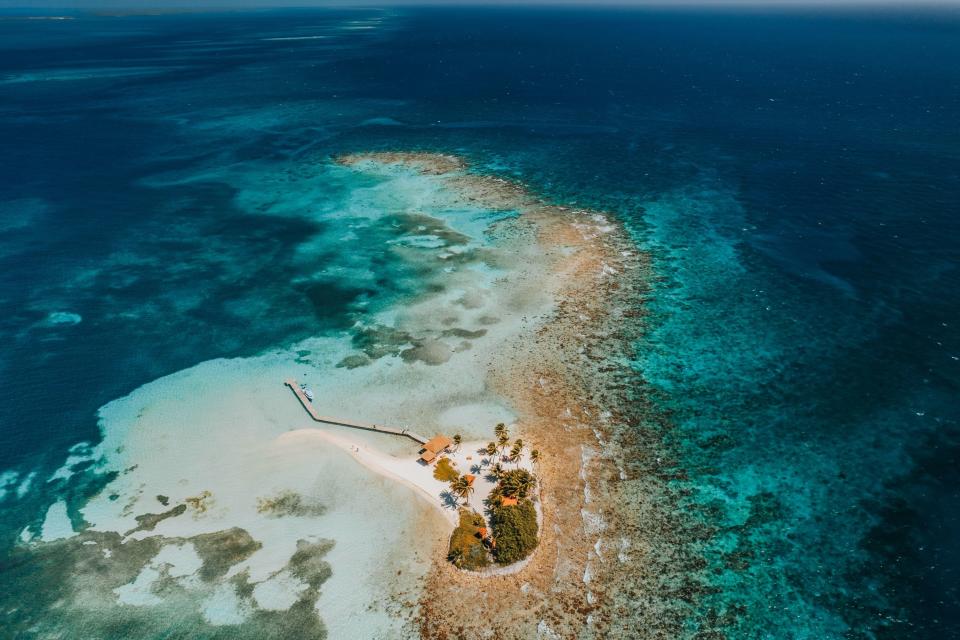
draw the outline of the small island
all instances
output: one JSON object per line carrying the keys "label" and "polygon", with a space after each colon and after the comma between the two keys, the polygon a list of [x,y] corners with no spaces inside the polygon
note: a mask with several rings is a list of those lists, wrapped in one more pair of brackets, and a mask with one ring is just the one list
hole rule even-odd
{"label": "small island", "polygon": [[451,438],[441,434],[428,439],[409,430],[320,415],[313,404],[313,392],[305,385],[288,378],[284,384],[289,387],[314,421],[413,439],[421,443],[417,459],[404,459],[386,455],[342,434],[310,429],[289,432],[286,437],[320,437],[349,452],[356,460],[380,474],[397,480],[414,489],[445,515],[454,527],[449,544],[447,559],[458,569],[488,575],[501,575],[520,570],[537,546],[542,519],[535,466],[542,460],[540,450],[528,447],[520,437],[512,441],[507,424],[500,422],[494,428],[494,440],[465,442],[459,433]]}
{"label": "small island", "polygon": [[[459,521],[451,536],[447,558],[458,568],[469,571],[490,572],[488,568],[492,563],[503,567],[516,564],[528,558],[538,545],[539,524],[541,517],[537,502],[537,479],[531,468],[541,459],[538,449],[528,449],[521,438],[511,442],[506,425],[499,423],[494,430],[496,440],[476,449],[478,460],[469,467],[470,473],[461,474],[455,461],[449,456],[439,457],[433,472],[435,478],[449,483],[449,497],[464,503],[459,509]],[[484,507],[483,514],[474,508],[474,499],[479,487],[484,495],[480,498]],[[459,448],[459,436],[454,436],[453,443]]]}

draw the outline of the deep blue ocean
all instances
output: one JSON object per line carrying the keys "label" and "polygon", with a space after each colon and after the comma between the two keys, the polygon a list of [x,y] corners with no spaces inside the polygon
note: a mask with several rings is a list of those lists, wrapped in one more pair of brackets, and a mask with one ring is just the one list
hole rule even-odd
{"label": "deep blue ocean", "polygon": [[70,14],[71,20],[24,20],[25,12],[0,14],[0,473],[7,473],[0,508],[0,545],[6,547],[59,496],[78,500],[92,489],[82,473],[58,483],[45,482],[77,441],[97,442],[96,409],[147,382],[213,357],[249,355],[350,323],[358,302],[372,295],[401,295],[410,275],[388,272],[368,286],[299,277],[337,258],[319,253],[306,260],[296,248],[323,229],[296,213],[319,204],[298,190],[333,153],[379,149],[421,149],[463,154],[479,167],[521,179],[558,201],[607,209],[622,219],[653,259],[656,276],[648,328],[634,361],[668,423],[662,438],[676,453],[685,511],[715,532],[697,548],[706,560],[702,581],[714,591],[690,608],[689,635],[715,628],[730,638],[960,638],[960,14],[947,10],[763,11],[530,9],[272,10],[268,11],[142,15]]}

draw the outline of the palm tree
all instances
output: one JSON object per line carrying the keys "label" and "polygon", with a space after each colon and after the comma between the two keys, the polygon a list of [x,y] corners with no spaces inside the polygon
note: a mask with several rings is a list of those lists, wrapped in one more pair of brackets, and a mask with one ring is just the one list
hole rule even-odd
{"label": "palm tree", "polygon": [[494,476],[499,479],[504,472],[503,464],[499,463],[494,464],[491,470]]}
{"label": "palm tree", "polygon": [[541,455],[538,449],[532,449],[529,455],[531,461],[536,468],[541,459]]}
{"label": "palm tree", "polygon": [[531,474],[524,472],[518,482],[518,487],[521,495],[526,496],[532,493],[536,486],[537,482],[536,478]]}
{"label": "palm tree", "polygon": [[500,479],[498,487],[501,489],[502,495],[510,497],[519,497],[520,492],[518,480],[515,473],[505,473]]}
{"label": "palm tree", "polygon": [[450,484],[450,489],[453,494],[461,498],[463,498],[469,508],[469,498],[475,489],[465,476],[460,476]]}
{"label": "palm tree", "polygon": [[502,488],[498,485],[488,494],[486,501],[491,513],[494,507],[500,506],[503,496]]}
{"label": "palm tree", "polygon": [[501,452],[506,449],[509,444],[509,438],[505,433],[498,438],[499,448]]}
{"label": "palm tree", "polygon": [[458,476],[449,482],[449,489],[448,491],[450,495],[455,498],[461,497],[458,491],[460,476]]}
{"label": "palm tree", "polygon": [[499,440],[502,436],[509,435],[505,424],[501,422],[495,426],[495,435]]}
{"label": "palm tree", "polygon": [[497,446],[495,442],[490,442],[486,447],[485,451],[488,456],[491,463],[493,462],[494,456],[496,456],[497,450]]}
{"label": "palm tree", "polygon": [[511,460],[519,466],[520,458],[523,449],[522,445],[522,441],[517,440],[513,446],[511,450]]}
{"label": "palm tree", "polygon": [[461,434],[458,433],[453,436],[452,441],[456,452],[460,447],[462,442],[462,438]]}

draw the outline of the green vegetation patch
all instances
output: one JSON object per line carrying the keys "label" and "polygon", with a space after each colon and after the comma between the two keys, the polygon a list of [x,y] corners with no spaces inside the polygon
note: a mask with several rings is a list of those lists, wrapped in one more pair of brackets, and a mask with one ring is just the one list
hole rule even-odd
{"label": "green vegetation patch", "polygon": [[536,477],[524,469],[514,469],[502,473],[499,477],[499,486],[500,494],[508,497],[525,498],[532,493],[536,486]]}
{"label": "green vegetation patch", "polygon": [[465,509],[460,509],[460,521],[458,526],[451,535],[448,558],[457,568],[472,570],[479,570],[489,565],[490,561],[486,550],[479,535],[479,529],[485,526],[485,522],[481,514]]}
{"label": "green vegetation patch", "polygon": [[536,547],[538,543],[538,530],[536,510],[532,502],[527,499],[522,499],[516,506],[494,507],[492,511],[492,522],[493,532],[496,542],[495,556],[498,563],[503,564],[510,564],[526,558]]}
{"label": "green vegetation patch", "polygon": [[454,466],[452,462],[449,458],[443,457],[437,462],[433,472],[433,477],[438,480],[449,483],[459,478],[459,473]]}

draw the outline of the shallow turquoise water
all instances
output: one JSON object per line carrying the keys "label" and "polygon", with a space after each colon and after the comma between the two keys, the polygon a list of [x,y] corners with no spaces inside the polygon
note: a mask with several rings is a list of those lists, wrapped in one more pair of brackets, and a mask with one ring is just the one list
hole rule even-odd
{"label": "shallow turquoise water", "polygon": [[958,23],[950,13],[853,13],[464,11],[277,12],[112,18],[85,16],[63,23],[0,21],[0,140],[0,334],[2,521],[5,545],[61,496],[80,504],[91,489],[81,461],[66,481],[45,482],[77,441],[97,442],[96,409],[149,381],[214,357],[251,355],[313,335],[343,331],[368,313],[424,289],[423,273],[387,250],[400,234],[393,219],[371,219],[345,208],[368,183],[339,179],[323,167],[331,154],[349,150],[422,148],[467,155],[481,168],[520,178],[561,201],[607,208],[626,221],[661,277],[650,305],[655,314],[635,361],[674,426],[663,438],[687,476],[685,511],[717,531],[700,549],[708,561],[701,581],[720,590],[690,611],[690,633],[714,627],[710,612],[732,614],[720,628],[731,637],[957,637],[957,334],[960,76],[956,70]]}

